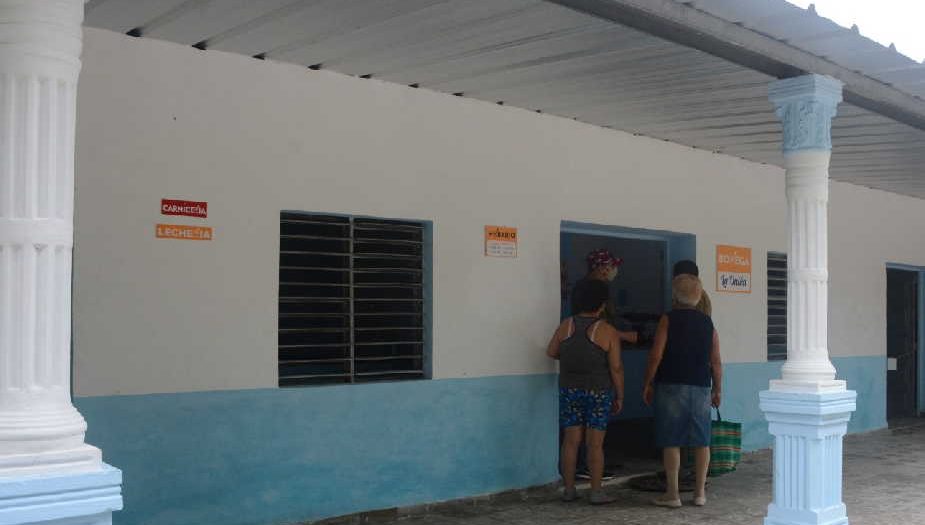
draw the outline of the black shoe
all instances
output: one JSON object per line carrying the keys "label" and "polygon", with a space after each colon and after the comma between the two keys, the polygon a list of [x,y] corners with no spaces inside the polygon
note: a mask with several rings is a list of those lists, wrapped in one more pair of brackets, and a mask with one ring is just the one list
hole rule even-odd
{"label": "black shoe", "polygon": [[606,481],[614,479],[618,476],[618,472],[615,470],[611,470],[605,469],[602,476],[602,480]]}

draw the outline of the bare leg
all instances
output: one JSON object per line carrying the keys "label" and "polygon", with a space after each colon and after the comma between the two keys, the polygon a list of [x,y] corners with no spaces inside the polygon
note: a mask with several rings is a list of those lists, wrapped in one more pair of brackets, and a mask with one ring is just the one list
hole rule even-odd
{"label": "bare leg", "polygon": [[661,496],[653,500],[653,503],[658,506],[674,508],[678,508],[682,506],[679,495],[679,489],[680,447],[666,447],[663,451],[663,460],[666,477],[666,492]]}
{"label": "bare leg", "polygon": [[694,497],[696,498],[705,496],[705,486],[708,470],[710,458],[710,447],[699,447],[694,449],[695,453],[696,479],[696,484],[694,492]]}
{"label": "bare leg", "polygon": [[596,491],[601,489],[604,465],[603,443],[607,431],[604,431],[587,428],[585,432],[587,461],[591,476],[591,490]]}
{"label": "bare leg", "polygon": [[679,488],[680,450],[678,447],[668,447],[663,450],[663,461],[666,474],[666,491],[664,497],[667,500],[675,500],[679,499]]}
{"label": "bare leg", "polygon": [[577,426],[574,426],[565,428],[562,446],[560,453],[561,461],[560,467],[567,492],[575,490],[575,479],[577,456],[577,452],[582,439],[583,431],[583,427]]}

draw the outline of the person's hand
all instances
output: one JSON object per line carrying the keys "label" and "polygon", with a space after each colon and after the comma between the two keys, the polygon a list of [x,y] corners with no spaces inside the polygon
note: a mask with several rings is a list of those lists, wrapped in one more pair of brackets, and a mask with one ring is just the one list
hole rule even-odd
{"label": "person's hand", "polygon": [[713,390],[711,396],[711,403],[713,407],[718,408],[720,407],[721,401],[721,392],[719,391]]}
{"label": "person's hand", "polygon": [[612,402],[611,411],[611,415],[616,415],[621,413],[623,409],[623,399],[621,398],[619,399],[615,397]]}
{"label": "person's hand", "polygon": [[634,345],[639,344],[640,340],[640,335],[638,331],[632,331],[627,333],[627,342]]}
{"label": "person's hand", "polygon": [[651,382],[644,387],[643,394],[643,400],[646,405],[649,406],[651,405],[654,399],[654,390]]}

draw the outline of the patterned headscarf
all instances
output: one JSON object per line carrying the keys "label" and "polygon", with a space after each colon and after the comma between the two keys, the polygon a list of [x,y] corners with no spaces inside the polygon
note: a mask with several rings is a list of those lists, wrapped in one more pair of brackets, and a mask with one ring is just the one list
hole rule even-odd
{"label": "patterned headscarf", "polygon": [[598,268],[606,266],[621,266],[624,260],[621,258],[614,257],[612,253],[605,249],[598,249],[589,253],[586,258],[589,270],[592,271]]}

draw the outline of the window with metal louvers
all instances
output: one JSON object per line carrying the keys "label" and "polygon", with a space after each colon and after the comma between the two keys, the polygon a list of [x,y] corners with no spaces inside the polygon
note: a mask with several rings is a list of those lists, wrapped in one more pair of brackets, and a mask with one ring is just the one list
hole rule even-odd
{"label": "window with metal louvers", "polygon": [[293,386],[386,381],[424,378],[425,335],[424,224],[410,221],[335,216],[286,211],[280,215],[279,312],[279,386]]}
{"label": "window with metal louvers", "polygon": [[787,253],[768,252],[767,259],[767,355],[768,361],[777,360],[785,360],[787,356]]}

